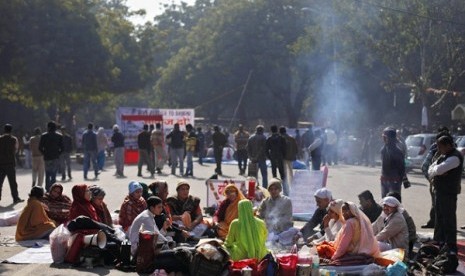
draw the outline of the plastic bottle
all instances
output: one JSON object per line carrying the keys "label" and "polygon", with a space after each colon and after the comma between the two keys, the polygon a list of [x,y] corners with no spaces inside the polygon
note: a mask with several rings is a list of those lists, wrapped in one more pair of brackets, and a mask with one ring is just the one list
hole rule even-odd
{"label": "plastic bottle", "polygon": [[320,275],[319,270],[320,263],[320,259],[318,255],[314,255],[316,256],[313,256],[312,261],[312,274],[310,275],[314,276],[318,276]]}
{"label": "plastic bottle", "polygon": [[297,254],[298,252],[297,244],[294,244],[291,249],[290,253],[293,254]]}

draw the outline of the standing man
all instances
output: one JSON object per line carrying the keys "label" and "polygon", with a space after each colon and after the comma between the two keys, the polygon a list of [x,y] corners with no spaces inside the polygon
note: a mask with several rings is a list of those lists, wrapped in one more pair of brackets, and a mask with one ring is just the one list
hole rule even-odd
{"label": "standing man", "polygon": [[[277,176],[277,170],[278,170],[282,181],[285,179],[283,159],[286,154],[286,141],[282,136],[278,134],[278,128],[275,124],[270,127],[271,135],[267,138],[266,145],[266,154],[268,158],[271,162],[272,170],[272,174],[275,179]],[[285,193],[287,196],[286,192]]]}
{"label": "standing man", "polygon": [[302,138],[302,149],[306,166],[308,167],[306,168],[310,168],[310,155],[307,149],[314,141],[314,135],[313,128],[313,124],[310,124],[308,127],[307,131],[303,133]]}
{"label": "standing man", "polygon": [[205,149],[206,139],[205,135],[202,131],[202,129],[201,127],[197,127],[197,131],[196,136],[197,134],[197,140],[198,144],[197,145],[198,159],[198,163],[201,165],[203,165],[203,158],[205,155]]}
{"label": "standing man", "polygon": [[124,149],[125,151],[124,143],[124,139],[125,141],[124,135],[120,132],[119,127],[116,123],[113,127],[113,134],[111,138],[112,143],[113,141],[114,149],[114,159],[116,170],[115,176],[119,177],[125,177],[124,174]]}
{"label": "standing man", "polygon": [[43,185],[44,180],[45,166],[42,152],[39,150],[39,146],[41,138],[41,130],[38,126],[34,131],[34,135],[31,137],[30,142],[30,146],[32,157],[32,180],[33,178],[32,186],[37,186],[35,185],[42,187]]}
{"label": "standing man", "polygon": [[[430,179],[428,172],[430,165],[437,161],[441,154],[438,150],[437,143],[435,142],[431,145],[427,155],[424,160],[421,168],[423,173],[425,177],[429,182],[429,190],[431,198],[430,218],[426,224],[421,225],[421,228],[425,229],[426,228],[435,228],[435,196],[434,183]],[[447,127],[443,127],[438,129],[438,133],[436,136],[436,141],[437,141],[440,137],[450,135],[449,131]]]}
{"label": "standing man", "polygon": [[181,131],[178,123],[175,123],[172,131],[166,136],[166,140],[170,147],[171,170],[171,174],[174,175],[179,161],[180,175],[182,176],[184,173],[183,158],[184,160],[184,140],[185,132]]}
{"label": "standing man", "polygon": [[246,131],[244,129],[242,124],[240,124],[238,129],[234,134],[234,139],[236,144],[236,148],[238,163],[239,171],[239,175],[244,175],[247,167],[247,145],[250,134]]}
{"label": "standing man", "polygon": [[338,138],[336,132],[331,128],[329,127],[325,129],[326,142],[325,145],[326,162],[329,166],[333,164],[337,165],[337,156],[336,158],[337,144]]}
{"label": "standing man", "polygon": [[106,135],[103,127],[99,127],[97,133],[97,163],[99,171],[103,171],[104,169],[105,162],[106,156],[106,151],[108,144],[108,138]]}
{"label": "standing man", "polygon": [[162,170],[167,158],[167,155],[164,148],[164,137],[163,133],[161,129],[161,125],[160,123],[156,123],[155,129],[151,132],[151,144],[153,148],[154,152],[154,168],[157,173],[160,174],[162,173]]}
{"label": "standing man", "polygon": [[63,139],[63,151],[60,156],[60,164],[62,176],[61,181],[64,181],[66,178],[66,172],[67,172],[69,180],[73,179],[72,178],[71,173],[71,153],[73,149],[73,142],[71,137],[67,132],[66,128],[62,125],[61,130],[61,131]]}
{"label": "standing man", "polygon": [[186,172],[183,176],[193,176],[193,156],[196,150],[197,144],[197,137],[194,130],[193,126],[191,124],[187,124],[186,127],[187,134],[185,138],[186,150]]}
{"label": "standing man", "polygon": [[298,151],[298,147],[295,139],[291,136],[286,133],[286,129],[283,125],[279,129],[280,135],[285,139],[286,145],[286,151],[283,162],[284,168],[285,177],[285,181],[283,181],[284,193],[285,195],[289,196],[289,187],[292,183],[293,179],[293,163],[297,158]]}
{"label": "standing man", "polygon": [[250,137],[247,146],[247,150],[248,156],[251,161],[253,165],[257,164],[261,172],[262,178],[262,186],[266,189],[268,186],[267,170],[266,159],[266,138],[264,134],[264,129],[263,125],[257,125],[255,134]]}
{"label": "standing man", "polygon": [[9,182],[11,194],[13,199],[14,204],[25,201],[19,198],[18,193],[16,178],[16,172],[15,167],[16,163],[15,156],[18,150],[19,146],[18,139],[12,135],[12,125],[9,124],[5,124],[4,129],[4,134],[0,136],[0,201],[3,184],[5,177],[7,177]]}
{"label": "standing man", "polygon": [[381,151],[382,170],[381,175],[381,196],[382,198],[386,197],[387,193],[392,192],[397,192],[401,195],[401,190],[402,180],[405,174],[405,166],[404,155],[397,145],[396,129],[389,127],[384,129],[383,134],[384,145]]}
{"label": "standing man", "polygon": [[97,154],[98,150],[97,141],[97,134],[93,131],[94,125],[91,123],[89,123],[87,129],[84,133],[82,137],[82,144],[84,155],[83,165],[83,169],[84,179],[87,180],[88,171],[90,167],[90,162],[92,162],[92,167],[94,170],[95,180],[99,176],[97,161]]}
{"label": "standing man", "polygon": [[300,134],[300,130],[297,128],[295,131],[295,137],[294,137],[297,144],[298,150],[297,158],[300,159],[302,158],[302,138]]}
{"label": "standing man", "polygon": [[321,136],[321,130],[317,129],[314,133],[314,139],[313,141],[308,148],[309,155],[311,156],[312,168],[312,170],[318,171],[320,170],[322,154],[324,145],[324,141],[322,137]]}
{"label": "standing man", "polygon": [[50,121],[47,125],[48,131],[42,135],[40,140],[39,149],[42,153],[44,158],[45,166],[45,175],[46,191],[50,191],[50,187],[56,182],[56,175],[60,165],[60,156],[63,151],[63,140],[62,136],[56,132],[57,126],[54,121]]}
{"label": "standing man", "polygon": [[214,133],[212,135],[212,141],[213,145],[214,157],[216,162],[216,166],[215,171],[218,175],[222,175],[222,170],[221,165],[222,161],[223,149],[227,143],[227,139],[225,135],[220,131],[220,127],[215,125],[214,129]]}
{"label": "standing man", "polygon": [[152,177],[154,176],[154,172],[150,157],[151,153],[151,135],[147,124],[143,124],[143,130],[139,133],[137,138],[139,151],[138,169],[138,173],[137,176],[142,177],[142,167],[144,163],[147,164],[148,169],[150,172]]}
{"label": "standing man", "polygon": [[457,196],[461,191],[461,178],[463,166],[463,158],[461,154],[455,147],[455,143],[451,136],[441,136],[437,142],[438,150],[441,155],[436,162],[431,165],[428,171],[429,177],[434,184],[435,192],[435,204],[436,218],[434,234],[434,240],[448,247],[449,251],[449,255],[454,255],[457,259],[457,236],[456,232],[457,226],[456,212],[457,206]]}

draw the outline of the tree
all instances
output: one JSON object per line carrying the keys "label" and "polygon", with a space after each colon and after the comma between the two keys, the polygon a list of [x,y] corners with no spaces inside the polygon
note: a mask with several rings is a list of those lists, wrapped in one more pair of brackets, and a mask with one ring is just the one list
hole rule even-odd
{"label": "tree", "polygon": [[[244,1],[217,1],[214,6],[207,11],[205,15],[189,33],[186,45],[178,51],[161,71],[161,77],[157,84],[157,90],[163,101],[170,105],[184,106],[188,105],[201,106],[200,112],[215,120],[222,114],[232,114],[239,100],[240,92],[249,72],[253,72],[241,108],[242,120],[252,117],[257,118],[271,116],[275,118],[287,117],[289,126],[294,127],[301,113],[304,100],[309,94],[308,78],[298,74],[308,63],[298,63],[298,57],[291,49],[293,45],[304,32],[305,27],[300,4],[294,1]],[[211,99],[221,99],[214,102]]]}
{"label": "tree", "polygon": [[376,4],[362,1],[353,3],[342,2],[339,7],[339,14],[347,19],[348,24],[340,27],[347,33],[352,35],[351,39],[346,38],[354,49],[366,49],[364,61],[368,67],[380,60],[388,70],[387,76],[379,76],[386,91],[407,91],[411,93],[411,100],[421,102],[419,107],[426,106],[431,107],[437,110],[446,96],[439,98],[426,93],[428,88],[435,87],[451,90],[455,89],[464,80],[465,50],[465,24],[460,20],[465,9],[465,3],[461,1],[449,1],[441,0],[427,1],[414,0],[410,1],[378,1]]}

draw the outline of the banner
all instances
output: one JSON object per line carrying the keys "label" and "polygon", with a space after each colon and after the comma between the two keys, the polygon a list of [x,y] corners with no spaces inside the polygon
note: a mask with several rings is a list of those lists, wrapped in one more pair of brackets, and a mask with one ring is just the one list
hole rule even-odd
{"label": "banner", "polygon": [[290,196],[292,203],[293,210],[293,214],[295,219],[299,219],[308,220],[311,216],[317,209],[316,202],[314,197],[314,193],[319,189],[326,186],[326,180],[328,171],[325,168],[323,171],[295,170],[294,173],[294,178],[292,184],[290,188]]}
{"label": "banner", "polygon": [[174,128],[174,124],[178,123],[181,129],[185,129],[186,124],[190,124],[194,125],[194,109],[163,109],[143,108],[119,107],[116,112],[116,122],[120,127],[121,131],[125,136],[125,147],[131,149],[137,149],[137,136],[142,129],[144,124],[152,124],[161,123],[163,132],[167,134]]}

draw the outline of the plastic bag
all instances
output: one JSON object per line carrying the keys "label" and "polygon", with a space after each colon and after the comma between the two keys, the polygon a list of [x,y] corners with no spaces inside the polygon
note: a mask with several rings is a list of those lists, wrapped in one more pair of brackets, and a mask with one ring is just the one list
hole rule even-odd
{"label": "plastic bag", "polygon": [[362,276],[382,276],[386,275],[386,272],[384,268],[378,265],[374,264],[369,264],[364,268],[362,272]]}
{"label": "plastic bag", "polygon": [[298,252],[298,264],[312,264],[312,257],[311,248],[306,245],[304,245]]}
{"label": "plastic bag", "polygon": [[71,236],[71,234],[67,228],[62,224],[61,224],[50,234],[49,238],[51,250],[52,257],[54,262],[57,263],[63,263],[68,249],[68,241]]}
{"label": "plastic bag", "polygon": [[12,210],[14,211],[3,212],[5,213],[0,213],[0,226],[8,226],[15,225],[17,224],[22,211],[23,210]]}

